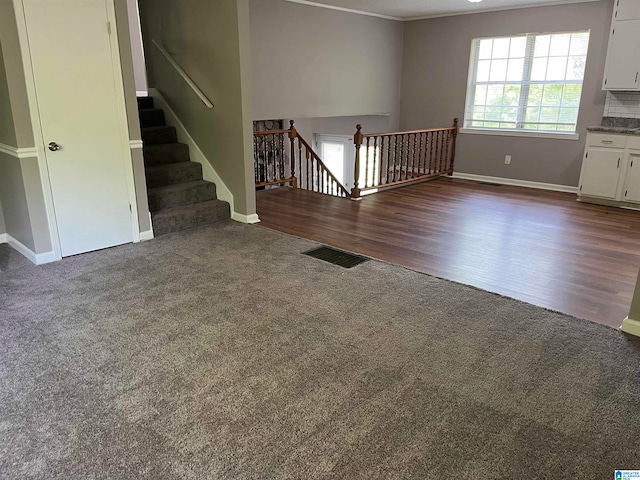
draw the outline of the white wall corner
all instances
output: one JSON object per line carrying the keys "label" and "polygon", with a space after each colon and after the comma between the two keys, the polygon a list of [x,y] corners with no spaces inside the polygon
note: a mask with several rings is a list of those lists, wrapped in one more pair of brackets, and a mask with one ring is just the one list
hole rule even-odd
{"label": "white wall corner", "polygon": [[578,192],[578,187],[530,181],[489,176],[456,172],[454,172],[453,177],[459,179],[498,184],[502,185],[515,186],[546,190],[577,194]]}
{"label": "white wall corner", "polygon": [[146,231],[140,232],[140,240],[143,241],[153,240],[155,238],[153,230],[148,230]]}
{"label": "white wall corner", "polygon": [[140,232],[140,240],[142,241],[146,241],[154,239],[155,237],[153,229],[153,225],[151,213],[149,213],[149,224],[152,227],[148,230],[143,232]]}
{"label": "white wall corner", "polygon": [[184,125],[157,89],[149,88],[149,94],[154,100],[156,107],[164,110],[167,124],[175,127],[177,133],[178,141],[189,145],[190,160],[201,164],[203,168],[203,179],[216,184],[217,198],[230,204],[231,212],[235,212],[233,195],[189,133]]}
{"label": "white wall corner", "polygon": [[249,224],[255,224],[260,222],[260,220],[257,214],[246,215],[235,212],[232,212],[231,216],[232,220],[242,223]]}
{"label": "white wall corner", "polygon": [[640,321],[630,319],[628,316],[623,322],[620,330],[631,335],[640,337]]}
{"label": "white wall corner", "polygon": [[17,251],[24,256],[34,264],[36,265],[40,265],[54,262],[58,260],[55,254],[53,251],[37,254],[20,242],[8,234],[4,234],[6,242],[0,242],[1,243],[8,243],[13,249]]}

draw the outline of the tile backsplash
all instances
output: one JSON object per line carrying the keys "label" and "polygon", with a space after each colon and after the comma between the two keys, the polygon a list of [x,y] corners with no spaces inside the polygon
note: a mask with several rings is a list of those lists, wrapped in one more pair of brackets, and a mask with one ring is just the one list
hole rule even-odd
{"label": "tile backsplash", "polygon": [[640,118],[640,92],[607,92],[607,95],[604,112],[604,117]]}

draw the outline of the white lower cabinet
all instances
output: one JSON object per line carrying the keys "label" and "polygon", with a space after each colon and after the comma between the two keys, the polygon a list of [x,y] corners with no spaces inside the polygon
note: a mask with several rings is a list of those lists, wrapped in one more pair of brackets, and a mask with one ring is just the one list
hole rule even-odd
{"label": "white lower cabinet", "polygon": [[583,160],[578,193],[581,200],[605,200],[610,203],[623,205],[628,202],[633,203],[640,203],[640,137],[628,135],[593,133],[587,135],[587,144]]}
{"label": "white lower cabinet", "polygon": [[580,186],[580,195],[585,195],[610,199],[615,199],[616,197],[620,174],[620,168],[624,151],[615,149],[593,148],[588,150],[583,161],[582,172]]}
{"label": "white lower cabinet", "polygon": [[628,152],[626,156],[626,162],[628,166],[627,168],[626,181],[624,196],[625,201],[630,202],[640,203],[640,151],[635,152]]}

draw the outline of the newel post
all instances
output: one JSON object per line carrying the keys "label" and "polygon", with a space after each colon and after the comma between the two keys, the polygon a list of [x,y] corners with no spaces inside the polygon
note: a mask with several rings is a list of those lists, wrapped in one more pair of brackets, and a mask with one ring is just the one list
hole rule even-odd
{"label": "newel post", "polygon": [[453,126],[454,127],[453,134],[453,139],[451,157],[450,167],[450,171],[449,176],[453,175],[454,166],[456,153],[456,146],[457,138],[459,131],[459,119],[454,117],[454,121]]}
{"label": "newel post", "polygon": [[297,188],[297,181],[295,169],[295,140],[297,137],[297,131],[294,125],[294,120],[290,120],[289,138],[291,143],[291,153],[290,157],[291,165],[291,188]]}
{"label": "newel post", "polygon": [[355,157],[354,186],[351,192],[351,199],[361,199],[361,192],[359,187],[360,165],[360,149],[363,143],[363,139],[364,137],[361,131],[363,126],[359,124],[357,126],[357,130],[354,136],[355,153]]}

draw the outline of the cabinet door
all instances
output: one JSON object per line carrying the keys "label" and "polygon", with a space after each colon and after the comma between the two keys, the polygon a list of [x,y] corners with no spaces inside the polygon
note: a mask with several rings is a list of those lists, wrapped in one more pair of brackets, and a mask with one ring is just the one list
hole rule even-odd
{"label": "cabinet door", "polygon": [[611,199],[615,199],[620,175],[623,151],[614,149],[589,149],[584,159],[582,169],[580,185],[580,195],[584,195]]}
{"label": "cabinet door", "polygon": [[640,20],[628,20],[624,21],[615,21],[612,29],[607,56],[603,88],[606,90],[638,90],[640,86],[640,33]]}
{"label": "cabinet door", "polygon": [[640,19],[640,2],[637,0],[617,0],[616,3],[614,15],[614,20],[623,20]]}
{"label": "cabinet door", "polygon": [[640,152],[628,154],[628,165],[625,195],[625,201],[640,203]]}

